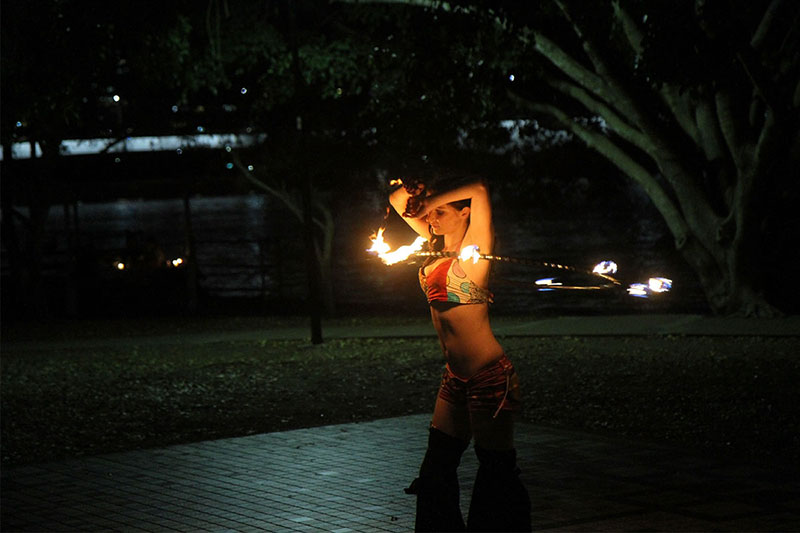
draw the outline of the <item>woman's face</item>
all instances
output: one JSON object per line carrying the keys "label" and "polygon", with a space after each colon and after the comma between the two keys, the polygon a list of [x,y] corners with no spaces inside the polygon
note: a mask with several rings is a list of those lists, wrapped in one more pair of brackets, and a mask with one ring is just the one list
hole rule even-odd
{"label": "woman's face", "polygon": [[463,223],[465,224],[470,211],[468,207],[458,210],[447,203],[436,208],[429,212],[426,218],[434,235],[444,235],[452,233],[460,229]]}

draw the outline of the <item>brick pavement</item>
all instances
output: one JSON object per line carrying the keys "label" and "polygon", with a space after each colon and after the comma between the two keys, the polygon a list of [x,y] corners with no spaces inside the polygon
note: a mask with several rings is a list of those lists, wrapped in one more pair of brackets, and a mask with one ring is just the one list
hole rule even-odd
{"label": "brick pavement", "polygon": [[[1,527],[3,531],[237,531],[407,532],[413,529],[414,499],[401,491],[415,475],[425,447],[428,415],[417,415],[363,423],[328,426],[98,456],[61,462],[7,468],[2,472]],[[800,484],[782,473],[695,455],[672,448],[521,423],[516,431],[521,468],[532,499],[532,517],[535,530],[565,531],[800,531]],[[477,466],[472,450],[466,453],[461,467],[462,505],[465,510]]]}

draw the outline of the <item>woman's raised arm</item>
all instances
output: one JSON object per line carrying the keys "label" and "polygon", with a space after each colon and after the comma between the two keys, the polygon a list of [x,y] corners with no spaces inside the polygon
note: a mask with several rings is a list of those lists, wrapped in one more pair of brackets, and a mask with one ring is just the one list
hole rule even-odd
{"label": "woman's raised arm", "polygon": [[483,181],[476,181],[457,188],[427,197],[423,200],[421,209],[417,216],[423,217],[432,210],[441,205],[461,200],[470,199],[470,221],[469,226],[462,242],[463,246],[476,244],[482,253],[491,253],[493,248],[493,231],[491,206],[488,188]]}
{"label": "woman's raised arm", "polygon": [[404,216],[408,200],[412,195],[402,186],[390,194],[389,201],[393,208],[414,231],[424,238],[430,240],[431,236],[428,223],[425,218],[425,215],[412,217]]}

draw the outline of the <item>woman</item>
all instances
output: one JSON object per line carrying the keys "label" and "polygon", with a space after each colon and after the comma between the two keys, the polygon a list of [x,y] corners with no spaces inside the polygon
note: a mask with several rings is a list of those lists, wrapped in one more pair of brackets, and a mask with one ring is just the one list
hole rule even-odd
{"label": "woman", "polygon": [[[527,491],[519,479],[513,440],[513,418],[520,406],[518,379],[513,367],[491,330],[488,317],[488,305],[492,297],[487,289],[490,265],[488,261],[464,261],[448,256],[428,259],[419,271],[421,286],[429,301],[431,315],[446,362],[429,432],[428,446],[418,477],[406,491],[417,495],[416,531],[464,531],[465,527],[459,505],[459,486],[456,472],[462,455],[473,437],[479,467],[471,500],[466,529],[472,531],[530,531],[530,504]],[[478,181],[448,188],[437,185],[435,190],[420,183],[401,187],[390,195],[390,204],[419,235],[442,246],[442,251],[457,254],[466,246],[477,245],[481,253],[492,253],[493,232],[489,194],[484,183]]]}

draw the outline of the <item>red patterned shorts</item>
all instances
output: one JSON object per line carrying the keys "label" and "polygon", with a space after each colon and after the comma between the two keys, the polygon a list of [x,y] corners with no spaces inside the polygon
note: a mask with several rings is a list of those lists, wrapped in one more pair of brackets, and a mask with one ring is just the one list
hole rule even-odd
{"label": "red patterned shorts", "polygon": [[521,405],[518,376],[511,362],[505,354],[498,361],[482,369],[468,379],[461,378],[454,374],[446,364],[444,369],[438,395],[441,399],[457,406],[463,406],[469,411],[487,411],[492,412],[494,418],[502,411],[519,412]]}

